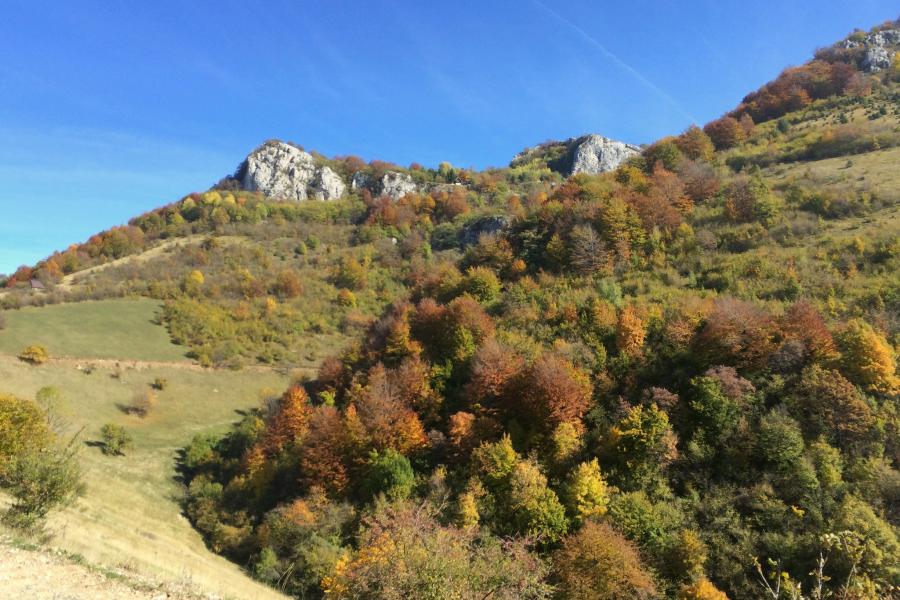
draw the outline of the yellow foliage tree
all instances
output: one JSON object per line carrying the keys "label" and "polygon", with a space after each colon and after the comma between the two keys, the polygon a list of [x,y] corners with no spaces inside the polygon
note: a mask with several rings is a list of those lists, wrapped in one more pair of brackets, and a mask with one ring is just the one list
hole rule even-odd
{"label": "yellow foliage tree", "polygon": [[686,584],[679,589],[677,596],[677,600],[728,600],[728,596],[723,592],[719,590],[707,579],[703,577],[691,583]]}
{"label": "yellow foliage tree", "polygon": [[842,354],[842,365],[844,373],[853,381],[871,392],[889,395],[897,392],[900,387],[900,381],[896,375],[896,359],[892,348],[883,336],[862,320],[852,319],[838,335],[838,341]]}
{"label": "yellow foliage tree", "polygon": [[641,355],[646,334],[646,330],[643,322],[634,307],[629,305],[622,310],[619,316],[616,331],[616,342],[621,355],[634,358]]}
{"label": "yellow foliage tree", "polygon": [[598,461],[595,457],[592,461],[581,463],[572,471],[566,489],[566,496],[567,507],[578,523],[593,517],[599,517],[606,513],[609,500],[609,490],[601,472]]}

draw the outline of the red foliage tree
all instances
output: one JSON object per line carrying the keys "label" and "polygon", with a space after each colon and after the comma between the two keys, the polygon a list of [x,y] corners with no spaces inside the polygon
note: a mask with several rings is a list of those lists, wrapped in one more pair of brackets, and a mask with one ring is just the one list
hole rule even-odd
{"label": "red foliage tree", "polygon": [[518,397],[525,414],[531,419],[527,422],[537,425],[540,429],[551,431],[562,423],[579,421],[590,406],[593,389],[588,377],[565,359],[553,354],[547,354],[538,358],[531,366],[527,368],[520,379]]}
{"label": "red foliage tree", "polygon": [[277,454],[288,445],[302,439],[308,428],[312,410],[307,394],[301,386],[292,386],[285,392],[280,400],[277,411],[268,423],[262,439],[262,449],[270,456]]}
{"label": "red foliage tree", "polygon": [[717,300],[703,327],[695,339],[695,346],[700,354],[712,362],[739,367],[756,368],[763,366],[774,350],[775,322],[767,312],[748,302],[732,298],[722,298]]}
{"label": "red foliage tree", "polygon": [[307,433],[298,453],[300,468],[300,480],[307,486],[319,485],[324,487],[333,494],[340,494],[349,483],[349,462],[351,445],[347,429],[340,413],[332,406],[323,405],[315,408],[310,417]]}
{"label": "red foliage tree", "polygon": [[722,150],[733,147],[745,139],[746,133],[738,120],[730,116],[725,116],[711,122],[704,127],[704,131],[714,143],[716,149]]}

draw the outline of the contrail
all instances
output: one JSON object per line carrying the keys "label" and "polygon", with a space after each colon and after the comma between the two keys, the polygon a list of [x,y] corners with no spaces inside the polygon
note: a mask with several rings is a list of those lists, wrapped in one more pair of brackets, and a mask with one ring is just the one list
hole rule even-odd
{"label": "contrail", "polygon": [[596,48],[608,59],[626,71],[641,83],[669,103],[683,116],[693,123],[697,121],[694,117],[684,110],[680,104],[671,96],[631,66],[622,60],[591,35],[583,29],[539,0],[532,0],[534,4],[561,23],[577,33],[584,40]]}

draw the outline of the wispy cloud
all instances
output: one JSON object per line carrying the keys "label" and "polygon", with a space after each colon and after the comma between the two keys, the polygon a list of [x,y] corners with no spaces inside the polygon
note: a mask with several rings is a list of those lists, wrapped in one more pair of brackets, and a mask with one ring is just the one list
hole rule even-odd
{"label": "wispy cloud", "polygon": [[539,0],[532,0],[533,4],[563,25],[577,34],[586,42],[595,48],[608,60],[631,75],[635,79],[669,104],[683,116],[693,122],[697,120],[679,104],[677,100],[640,72],[617,56],[593,36],[575,23]]}

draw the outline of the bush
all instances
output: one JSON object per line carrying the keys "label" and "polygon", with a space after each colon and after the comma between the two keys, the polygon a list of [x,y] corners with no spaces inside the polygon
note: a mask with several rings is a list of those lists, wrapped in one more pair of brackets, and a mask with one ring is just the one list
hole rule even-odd
{"label": "bush", "polygon": [[101,429],[101,434],[103,443],[102,450],[104,454],[113,456],[124,455],[126,450],[131,450],[133,443],[133,438],[124,428],[118,425],[107,423]]}
{"label": "bush", "polygon": [[4,314],[0,313],[0,330],[2,330],[6,328],[6,319]]}
{"label": "bush", "polygon": [[49,354],[46,348],[41,345],[30,345],[24,349],[19,353],[18,358],[23,361],[35,365],[40,365],[45,363],[49,358]]}
{"label": "bush", "polygon": [[136,392],[132,399],[131,404],[126,407],[126,413],[138,416],[142,418],[147,416],[151,410],[155,407],[157,400],[156,394],[148,390],[149,391]]}
{"label": "bush", "polygon": [[27,452],[13,459],[0,482],[13,499],[13,503],[2,517],[5,524],[22,529],[33,529],[43,520],[52,509],[70,502],[80,493],[82,488],[80,471],[71,443],[68,449],[45,449],[41,451]]}
{"label": "bush", "polygon": [[168,385],[168,381],[166,378],[158,377],[151,383],[151,387],[159,391],[163,391]]}

